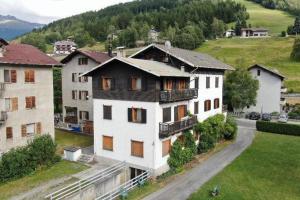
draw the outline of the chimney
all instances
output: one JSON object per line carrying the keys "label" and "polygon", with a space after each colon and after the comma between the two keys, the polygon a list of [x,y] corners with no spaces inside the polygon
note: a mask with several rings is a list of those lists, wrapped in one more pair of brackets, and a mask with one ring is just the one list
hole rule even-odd
{"label": "chimney", "polygon": [[123,46],[115,48],[117,49],[117,57],[126,57],[125,47]]}

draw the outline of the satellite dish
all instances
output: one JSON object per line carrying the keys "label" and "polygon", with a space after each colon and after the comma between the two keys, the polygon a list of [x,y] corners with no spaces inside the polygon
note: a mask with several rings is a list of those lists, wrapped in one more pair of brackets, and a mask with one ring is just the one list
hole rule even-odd
{"label": "satellite dish", "polygon": [[166,41],[165,44],[166,49],[170,50],[172,47],[171,42],[170,41]]}

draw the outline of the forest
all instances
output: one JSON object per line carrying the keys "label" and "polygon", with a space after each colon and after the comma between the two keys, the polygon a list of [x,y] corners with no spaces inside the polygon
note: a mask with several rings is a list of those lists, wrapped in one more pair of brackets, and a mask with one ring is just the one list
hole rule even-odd
{"label": "forest", "polygon": [[45,52],[47,45],[53,44],[56,41],[72,37],[79,47],[92,46],[97,42],[106,42],[109,35],[116,36],[112,42],[114,47],[122,45],[130,48],[136,46],[136,41],[143,41],[148,42],[148,33],[150,29],[154,29],[160,32],[160,38],[171,41],[174,46],[189,49],[194,49],[201,45],[205,40],[222,36],[226,28],[228,23],[247,20],[249,16],[244,6],[232,0],[140,0],[111,6],[101,10],[88,12],[56,21],[40,29],[35,30],[21,38],[21,42],[31,44],[36,46]]}

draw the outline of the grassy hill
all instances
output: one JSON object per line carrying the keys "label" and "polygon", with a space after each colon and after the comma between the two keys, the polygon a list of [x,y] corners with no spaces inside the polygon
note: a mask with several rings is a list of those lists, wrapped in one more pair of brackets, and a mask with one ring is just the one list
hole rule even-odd
{"label": "grassy hill", "polygon": [[279,35],[282,31],[286,31],[288,26],[293,24],[294,22],[295,17],[294,17],[286,12],[278,10],[275,10],[267,9],[260,5],[249,1],[243,0],[234,0],[237,2],[241,3],[245,5],[250,16],[250,19],[246,21],[252,25],[252,27],[264,27],[269,29],[272,36],[273,35]]}
{"label": "grassy hill", "polygon": [[255,39],[243,39],[239,38],[227,39],[221,39],[207,42],[196,51],[198,51],[207,53],[223,61],[224,62],[236,67],[248,67],[251,65],[258,63],[274,68],[278,70],[288,78],[285,83],[288,88],[295,91],[300,92],[300,64],[292,61],[289,59],[290,53],[292,49],[294,38],[283,38],[271,37],[273,38]]}

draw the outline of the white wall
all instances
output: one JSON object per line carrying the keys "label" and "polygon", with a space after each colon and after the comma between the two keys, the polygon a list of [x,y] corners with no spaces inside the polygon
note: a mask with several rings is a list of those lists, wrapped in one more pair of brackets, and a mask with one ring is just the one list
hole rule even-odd
{"label": "white wall", "polygon": [[[88,111],[89,113],[89,117],[92,122],[93,118],[93,111],[92,88],[92,77],[88,77],[88,82],[76,82],[72,82],[72,73],[83,73],[90,70],[99,64],[94,61],[88,58],[88,65],[78,65],[78,58],[84,57],[86,57],[81,55],[77,55],[65,65],[62,70],[62,86],[63,108],[63,116],[64,118],[66,114],[65,110],[65,106],[72,107],[76,107],[78,108],[78,112],[77,114],[78,118],[78,122],[80,122],[79,117],[79,111]],[[79,91],[88,91],[89,95],[89,100],[79,100]],[[77,100],[73,100],[72,97],[72,90],[77,90]]]}
{"label": "white wall", "polygon": [[[18,110],[13,112],[8,112],[8,118],[4,126],[0,126],[0,151],[5,151],[11,148],[18,146],[25,145],[29,139],[33,139],[30,137],[25,137],[25,138],[21,136],[21,125],[41,122],[42,130],[42,134],[50,134],[54,139],[54,116],[53,93],[53,79],[52,68],[46,67],[10,67],[1,67],[0,72],[0,82],[4,82],[4,69],[13,69],[17,70],[17,83],[7,84],[6,85],[5,91],[3,96],[0,100],[0,107],[1,111],[5,111],[5,98],[9,98],[18,97]],[[25,97],[29,96],[36,96],[36,108],[29,110],[25,108]],[[35,72],[35,83],[25,83],[25,69],[33,69]],[[13,127],[13,139],[6,140],[6,127]]]}
{"label": "white wall", "polygon": [[250,70],[250,71],[253,77],[257,79],[259,82],[259,89],[257,95],[257,101],[256,106],[252,106],[248,109],[245,110],[249,112],[253,111],[261,113],[265,113],[280,112],[280,108],[281,88],[282,82],[280,78],[262,69],[260,69],[261,73],[260,72],[260,76],[257,76],[257,72],[258,68],[254,68]]}

